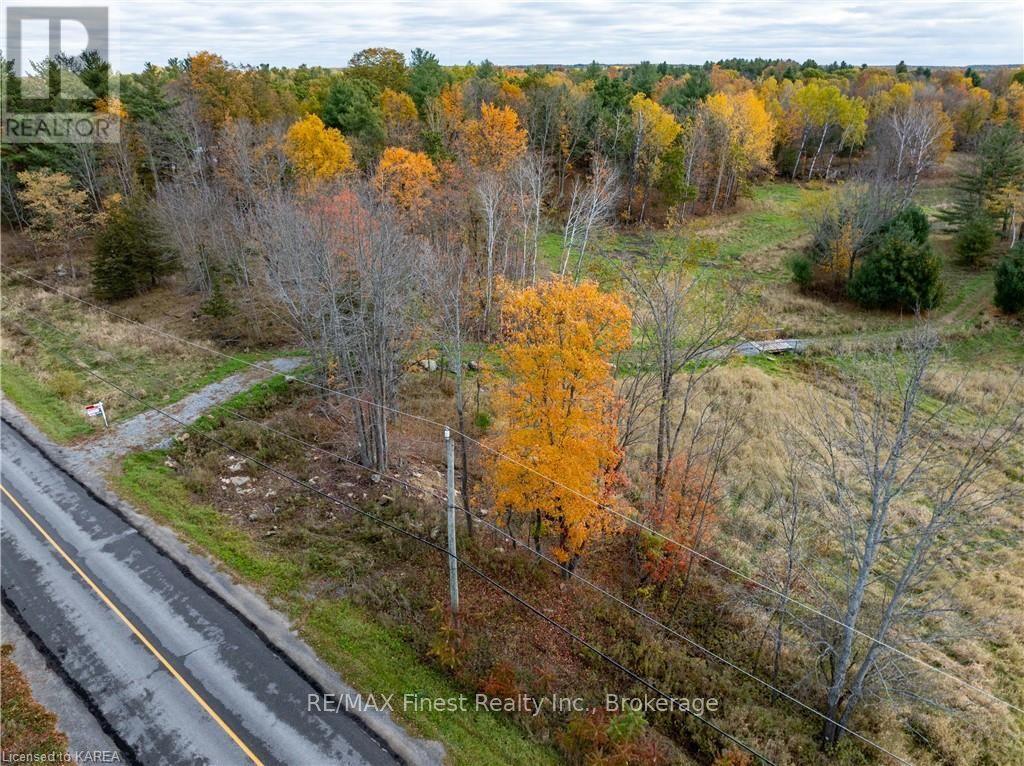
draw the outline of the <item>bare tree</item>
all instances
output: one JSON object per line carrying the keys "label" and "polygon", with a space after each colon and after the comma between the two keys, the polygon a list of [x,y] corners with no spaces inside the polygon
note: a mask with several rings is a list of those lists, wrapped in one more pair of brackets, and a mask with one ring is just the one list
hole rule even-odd
{"label": "bare tree", "polygon": [[434,308],[430,315],[435,336],[455,381],[455,405],[460,446],[462,502],[469,534],[473,535],[473,518],[470,510],[468,453],[469,443],[465,418],[465,364],[464,359],[465,343],[470,331],[471,316],[467,308],[466,292],[469,267],[469,250],[458,236],[444,236],[451,231],[442,225],[442,235],[434,237],[431,253],[432,259],[427,270],[427,289]]}
{"label": "bare tree", "polygon": [[925,100],[915,97],[905,104],[896,105],[876,121],[874,128],[875,158],[876,171],[901,190],[903,200],[909,201],[916,190],[921,176],[937,164],[947,154],[952,138],[952,127],[938,100]]}
{"label": "bare tree", "polygon": [[1022,433],[1024,410],[1006,412],[1005,403],[996,414],[986,418],[964,449],[954,442],[942,410],[927,412],[922,404],[937,341],[934,335],[923,331],[911,341],[905,370],[892,353],[882,372],[846,385],[849,413],[840,412],[822,401],[810,415],[807,461],[803,469],[821,479],[820,507],[825,530],[834,540],[833,556],[820,558],[818,566],[828,568],[815,579],[826,601],[823,612],[833,619],[811,622],[812,638],[820,648],[825,689],[823,743],[829,748],[839,740],[861,702],[869,695],[896,693],[914,674],[897,649],[923,643],[940,618],[953,619],[954,612],[930,584],[939,570],[953,566],[1012,496],[1005,482],[999,478],[994,458]]}
{"label": "bare tree", "polygon": [[485,274],[484,297],[484,329],[488,327],[492,311],[495,271],[495,261],[505,222],[505,205],[507,189],[504,178],[496,172],[480,171],[476,184],[476,192],[484,222],[485,232]]}
{"label": "bare tree", "polygon": [[80,186],[87,192],[91,209],[93,213],[101,212],[104,195],[104,181],[102,168],[96,145],[87,143],[71,144],[69,153],[71,173]]}
{"label": "bare tree", "polygon": [[397,214],[371,190],[361,187],[313,199],[293,197],[286,192],[268,193],[253,215],[255,237],[264,252],[266,282],[326,375],[342,380],[357,434],[360,459],[366,465],[384,471],[390,464],[388,429],[414,323],[419,310],[424,257],[424,244],[406,232]]}
{"label": "bare tree", "polygon": [[768,619],[752,663],[756,672],[765,641],[772,635],[771,682],[776,688],[779,683],[787,621],[791,618],[790,599],[806,565],[805,539],[814,509],[802,470],[805,457],[799,450],[799,436],[788,429],[783,435],[786,458],[784,475],[781,481],[772,481],[770,493],[764,509],[770,514],[776,531],[774,547],[780,552],[780,556],[773,557],[767,568],[769,578],[775,585],[776,594],[768,594]]}
{"label": "bare tree", "polygon": [[693,276],[676,255],[660,250],[641,260],[621,263],[621,271],[636,300],[635,319],[640,337],[636,345],[641,349],[635,378],[651,385],[642,387],[630,382],[625,398],[623,433],[628,440],[640,426],[645,412],[653,412],[656,424],[656,452],[653,474],[654,504],[659,507],[663,501],[667,470],[675,456],[700,385],[711,371],[727,357],[729,348],[735,343],[738,302],[727,293],[724,299],[714,289],[707,278]]}
{"label": "bare tree", "polygon": [[232,254],[239,251],[238,233],[230,223],[232,203],[222,187],[216,184],[205,174],[194,174],[157,186],[156,209],[163,228],[179,254],[189,289],[209,294],[213,290],[216,280],[227,272]]}
{"label": "bare tree", "polygon": [[521,281],[536,282],[537,272],[538,243],[542,218],[542,207],[545,191],[548,184],[548,167],[543,155],[536,152],[527,152],[514,168],[512,176],[515,193],[516,206],[521,225],[521,233],[522,259],[518,276]]}
{"label": "bare tree", "polygon": [[310,354],[317,369],[325,375],[335,354],[332,344],[335,325],[338,321],[338,304],[334,297],[342,293],[345,277],[341,262],[336,256],[333,222],[326,216],[320,215],[282,188],[264,193],[255,211],[252,227],[254,236],[259,242],[264,262],[263,275],[272,297],[283,310],[283,317],[297,333]]}
{"label": "bare tree", "polygon": [[574,181],[570,197],[569,211],[563,233],[562,260],[560,273],[564,276],[567,272],[570,260],[575,257],[574,277],[578,281],[582,273],[584,261],[589,243],[611,219],[622,192],[621,183],[617,172],[605,158],[598,156],[593,160],[590,180],[585,183],[578,179]]}

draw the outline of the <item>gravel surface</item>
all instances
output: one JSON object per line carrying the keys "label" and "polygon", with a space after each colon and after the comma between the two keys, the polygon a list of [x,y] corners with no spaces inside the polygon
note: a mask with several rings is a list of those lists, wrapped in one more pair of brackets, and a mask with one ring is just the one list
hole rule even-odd
{"label": "gravel surface", "polygon": [[[71,468],[92,471],[105,469],[114,460],[134,451],[154,448],[175,433],[181,430],[181,426],[158,412],[148,410],[126,420],[116,423],[99,437],[72,448],[65,449]],[[234,396],[249,389],[257,383],[273,375],[264,369],[247,368],[201,389],[160,409],[187,423],[192,423],[212,407],[223,403]],[[306,360],[302,357],[284,357],[260,363],[260,367],[273,369],[277,373],[292,372]]]}

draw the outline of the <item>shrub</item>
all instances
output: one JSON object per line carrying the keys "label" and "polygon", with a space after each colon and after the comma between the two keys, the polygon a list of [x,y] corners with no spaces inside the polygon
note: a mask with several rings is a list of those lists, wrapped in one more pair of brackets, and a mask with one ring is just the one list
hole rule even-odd
{"label": "shrub", "polygon": [[965,265],[975,267],[990,254],[994,241],[994,234],[991,221],[988,216],[983,213],[979,212],[965,222],[957,234],[955,247],[960,260]]}
{"label": "shrub", "polygon": [[856,271],[848,286],[849,296],[864,306],[874,308],[897,308],[926,310],[935,307],[941,298],[940,263],[929,245],[918,242],[910,228],[901,224],[890,229]]}
{"label": "shrub", "polygon": [[1024,243],[1018,243],[1003,258],[998,265],[995,272],[995,293],[994,302],[999,309],[1007,313],[1016,313],[1024,310]]}
{"label": "shrub", "polygon": [[492,426],[492,416],[488,412],[480,410],[476,412],[473,419],[474,425],[482,432],[486,432]]}
{"label": "shrub", "polygon": [[920,244],[927,243],[930,230],[930,223],[926,214],[919,206],[913,205],[906,208],[895,217],[889,227],[903,225],[907,227],[911,230],[914,240]]}
{"label": "shrub", "polygon": [[214,319],[225,319],[231,316],[235,313],[235,308],[233,304],[224,292],[219,278],[214,277],[212,289],[210,296],[200,307],[201,313]]}
{"label": "shrub", "polygon": [[53,375],[50,382],[51,387],[56,395],[65,400],[71,400],[83,391],[83,384],[76,374],[69,370],[60,370]]}
{"label": "shrub", "polygon": [[96,238],[92,269],[93,290],[101,298],[107,300],[122,300],[157,284],[159,278],[173,271],[177,265],[174,256],[170,255],[161,240],[159,228],[142,200],[135,199],[116,206],[109,213],[103,227]]}
{"label": "shrub", "polygon": [[794,254],[787,260],[786,265],[790,273],[792,281],[802,290],[807,290],[812,285],[814,277],[813,262],[806,254]]}

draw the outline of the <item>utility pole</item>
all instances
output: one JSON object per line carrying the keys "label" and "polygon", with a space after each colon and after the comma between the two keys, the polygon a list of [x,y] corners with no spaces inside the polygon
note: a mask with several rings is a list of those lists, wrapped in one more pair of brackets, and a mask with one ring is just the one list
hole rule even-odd
{"label": "utility pole", "polygon": [[450,581],[450,606],[453,619],[457,622],[458,618],[459,600],[456,549],[455,482],[454,443],[451,437],[450,429],[445,426],[444,435],[446,451],[447,475],[447,530],[449,577]]}

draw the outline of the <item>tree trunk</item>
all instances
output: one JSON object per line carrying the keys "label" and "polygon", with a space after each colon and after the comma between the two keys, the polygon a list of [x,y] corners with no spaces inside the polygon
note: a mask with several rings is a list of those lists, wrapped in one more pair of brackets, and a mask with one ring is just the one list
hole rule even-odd
{"label": "tree trunk", "polygon": [[810,165],[807,176],[808,181],[812,178],[815,166],[822,149],[831,126],[830,123],[826,122],[823,128],[821,138],[817,149]]}
{"label": "tree trunk", "polygon": [[460,438],[461,466],[461,480],[462,504],[466,520],[468,534],[472,539],[474,532],[473,518],[470,508],[468,488],[468,440],[466,435],[464,397],[463,392],[463,374],[460,361],[459,369],[456,373],[456,404],[459,434]]}

